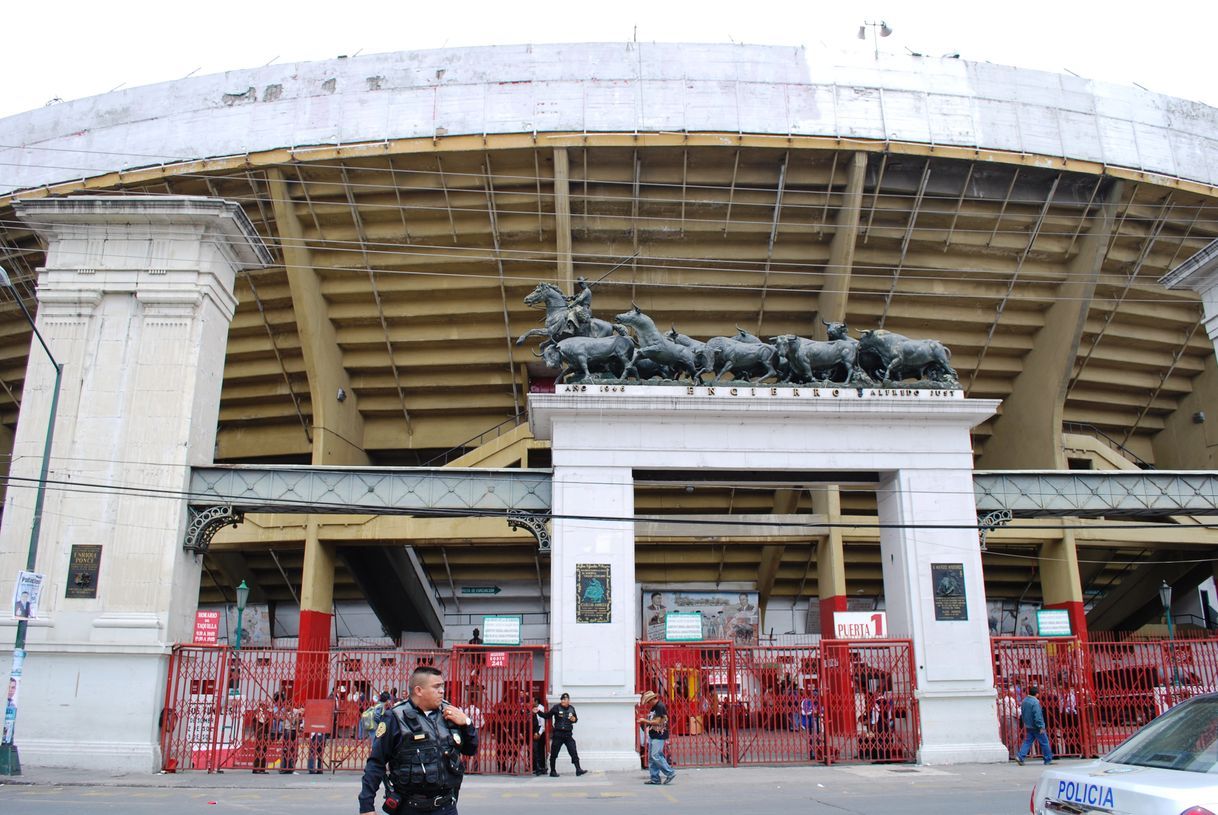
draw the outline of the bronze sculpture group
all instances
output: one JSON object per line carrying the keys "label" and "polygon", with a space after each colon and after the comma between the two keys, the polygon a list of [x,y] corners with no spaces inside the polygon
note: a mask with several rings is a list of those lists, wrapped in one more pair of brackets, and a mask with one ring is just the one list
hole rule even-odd
{"label": "bronze sculpture group", "polygon": [[882,329],[862,331],[855,339],[844,322],[824,322],[827,340],[816,340],[789,334],[772,337],[768,342],[739,328],[733,336],[718,336],[702,341],[679,333],[674,326],[666,333],[657,328],[653,319],[637,306],[616,316],[612,323],[592,316],[590,285],[580,277],[577,294],[567,297],[553,284],[541,282],[523,301],[528,305],[545,305],[544,327],[530,330],[516,340],[518,347],[531,337],[544,337],[536,354],[551,368],[559,370],[557,382],[657,382],[689,381],[718,385],[730,374],[733,381],[860,387],[924,387],[960,389],[958,375],[950,363],[951,351],[936,339],[914,339]]}

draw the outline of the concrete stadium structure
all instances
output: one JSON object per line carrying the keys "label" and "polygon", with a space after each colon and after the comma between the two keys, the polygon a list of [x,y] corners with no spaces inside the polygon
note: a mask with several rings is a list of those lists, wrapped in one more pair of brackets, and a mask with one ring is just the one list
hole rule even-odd
{"label": "concrete stadium structure", "polygon": [[[1002,401],[998,414],[972,430],[976,467],[989,470],[1215,469],[1215,261],[1206,250],[1218,233],[1218,110],[1136,89],[962,60],[884,57],[852,63],[793,48],[629,44],[481,48],[379,55],[229,72],[65,102],[0,121],[0,261],[15,281],[0,312],[0,428],[12,458],[0,545],[0,597],[24,564],[44,420],[17,434],[23,405],[45,416],[49,379],[12,292],[51,320],[93,272],[90,256],[158,274],[182,257],[168,211],[122,216],[150,227],[141,244],[88,244],[54,262],[45,250],[97,216],[38,206],[58,196],[208,197],[238,204],[223,211],[203,202],[177,210],[210,247],[217,280],[232,273],[233,304],[208,281],[198,291],[231,324],[182,339],[219,398],[200,389],[182,460],[144,459],[99,425],[77,427],[73,444],[54,447],[38,571],[48,574],[45,624],[32,626],[30,653],[88,654],[103,661],[135,649],[155,662],[169,644],[187,638],[194,605],[232,603],[232,587],[244,578],[272,621],[270,635],[325,648],[334,639],[335,605],[368,603],[388,638],[463,641],[483,610],[525,612],[528,637],[548,638],[549,561],[530,534],[489,518],[256,515],[217,535],[199,564],[103,561],[97,599],[64,599],[68,547],[114,535],[129,485],[157,483],[146,471],[204,465],[209,462],[361,466],[549,467],[549,445],[529,433],[528,393],[551,390],[553,373],[513,340],[538,323],[521,299],[542,279],[570,291],[579,275],[596,281],[594,312],[606,318],[635,304],[697,338],[745,328],[761,335],[823,333],[820,319],[943,340],[969,397]],[[708,482],[693,471],[635,484],[634,512],[655,519],[636,528],[635,587],[718,587],[757,591],[765,629],[812,633],[849,600],[883,604],[876,486]],[[1218,533],[1189,517],[1159,521],[1014,523],[990,533],[983,554],[986,598],[1069,609],[1077,631],[1134,628],[1157,618],[1161,580],[1184,592],[1211,577]],[[142,385],[133,360],[115,362],[115,415],[155,409],[166,396]],[[817,533],[747,527],[775,517],[830,524]],[[503,584],[492,599],[461,598],[463,585]],[[93,377],[86,341],[67,380]],[[743,524],[709,534],[697,519],[731,517]],[[127,591],[133,574],[170,591]],[[63,756],[65,747],[36,741],[35,756]],[[27,710],[50,702],[27,689]],[[409,597],[393,587],[412,575]]]}

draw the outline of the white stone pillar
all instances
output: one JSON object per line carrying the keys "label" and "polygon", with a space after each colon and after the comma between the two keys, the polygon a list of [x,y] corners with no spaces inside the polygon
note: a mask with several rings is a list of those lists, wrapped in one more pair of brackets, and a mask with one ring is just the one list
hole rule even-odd
{"label": "white stone pillar", "polygon": [[[564,692],[569,693],[579,716],[574,732],[583,766],[600,770],[638,769],[633,712],[638,698],[634,691],[635,631],[635,544],[633,523],[583,519],[578,515],[631,519],[634,513],[633,482],[630,468],[569,466],[558,459],[554,461],[551,572],[551,704]],[[582,564],[607,565],[610,577],[610,622],[578,622],[576,612],[578,590],[577,567]],[[556,422],[555,435],[569,438],[593,430]],[[559,759],[560,767],[566,760],[565,751]]]}
{"label": "white stone pillar", "polygon": [[[236,306],[233,284],[237,269],[268,264],[272,259],[241,209],[235,203],[205,198],[79,197],[18,202],[17,214],[48,241],[46,264],[39,272],[37,326],[64,369],[36,568],[47,576],[37,619],[30,624],[16,735],[25,765],[75,766],[106,770],[154,770],[159,764],[158,716],[163,700],[170,645],[190,638],[198,593],[200,561],[183,550],[190,467],[212,462],[228,327]],[[11,474],[22,487],[9,487],[0,532],[0,596],[5,596],[27,556],[34,500],[54,373],[36,340],[30,351]],[[71,548],[78,544],[102,546],[95,598],[65,598]],[[13,621],[0,619],[0,636],[12,643]]]}
{"label": "white stone pillar", "polygon": [[[891,635],[913,640],[922,736],[918,762],[928,764],[1007,761],[1009,752],[999,739],[983,572],[976,528],[976,509],[971,464],[967,458],[959,468],[919,468],[916,462],[904,469],[883,476],[877,494],[886,608]],[[963,584],[946,596],[936,597],[935,575],[963,575]]]}

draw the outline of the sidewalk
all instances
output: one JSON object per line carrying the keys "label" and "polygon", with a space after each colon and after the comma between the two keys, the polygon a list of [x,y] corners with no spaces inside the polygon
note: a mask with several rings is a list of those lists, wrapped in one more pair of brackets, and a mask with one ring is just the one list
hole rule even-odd
{"label": "sidewalk", "polygon": [[[711,787],[733,787],[745,782],[755,788],[771,786],[827,787],[842,790],[864,790],[884,783],[929,783],[941,791],[949,789],[969,790],[990,788],[996,781],[1032,786],[1043,768],[1039,760],[1021,767],[1012,762],[1004,764],[966,764],[934,767],[913,765],[753,766],[734,768],[679,768],[679,783]],[[76,770],[24,766],[22,776],[0,778],[0,786],[17,785],[58,787],[165,788],[208,790],[345,790],[358,791],[361,776],[358,772],[312,775],[305,772],[282,776],[272,769],[267,775],[254,774],[247,770],[209,774],[201,772],[88,775]],[[647,776],[646,771],[604,772],[594,771],[578,779],[568,767],[559,778],[467,775],[462,794],[484,791],[590,788],[603,791],[636,788]],[[1055,762],[1065,765],[1082,762],[1068,759]]]}

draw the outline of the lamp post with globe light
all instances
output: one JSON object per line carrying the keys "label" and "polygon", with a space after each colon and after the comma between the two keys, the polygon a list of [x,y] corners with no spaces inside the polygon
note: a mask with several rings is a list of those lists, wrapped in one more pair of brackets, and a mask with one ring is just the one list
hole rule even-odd
{"label": "lamp post with globe light", "polygon": [[[55,369],[55,376],[39,478],[37,483],[33,516],[27,555],[26,571],[33,572],[35,568],[48,475],[63,367],[55,358],[37,327],[33,318],[4,269],[0,266],[0,287],[10,290],[39,343]],[[18,620],[9,685],[9,698],[5,711],[4,736],[0,743],[0,776],[15,776],[21,774],[19,755],[15,739],[15,728],[17,708],[17,695],[23,670],[28,621],[24,618]]]}
{"label": "lamp post with globe light", "polygon": [[1171,614],[1172,588],[1164,579],[1159,588],[1159,596],[1165,612],[1169,638],[1169,657],[1171,665],[1172,681],[1173,686],[1180,684],[1175,656],[1173,619]]}
{"label": "lamp post with globe light", "polygon": [[[238,665],[242,643],[243,629],[243,618],[250,590],[243,578],[235,590],[236,595],[238,619],[236,624],[235,641],[233,648],[234,656],[234,665]],[[237,695],[240,691],[238,686],[230,684],[230,695]],[[238,682],[240,674],[238,669]]]}

